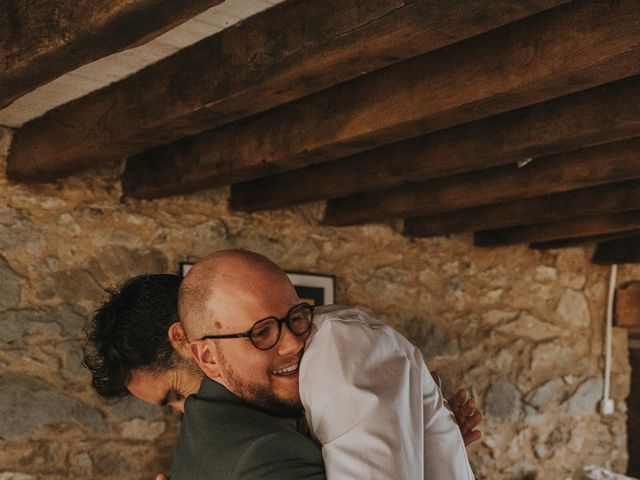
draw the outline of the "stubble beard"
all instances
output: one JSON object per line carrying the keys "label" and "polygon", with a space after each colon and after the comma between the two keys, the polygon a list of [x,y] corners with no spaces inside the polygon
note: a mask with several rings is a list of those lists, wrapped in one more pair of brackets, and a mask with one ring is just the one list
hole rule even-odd
{"label": "stubble beard", "polygon": [[276,396],[269,387],[256,384],[248,384],[241,382],[232,366],[228,363],[218,348],[218,357],[221,369],[225,375],[227,386],[231,392],[254,407],[271,415],[284,418],[296,418],[300,416],[304,410],[299,398],[293,399],[283,399]]}

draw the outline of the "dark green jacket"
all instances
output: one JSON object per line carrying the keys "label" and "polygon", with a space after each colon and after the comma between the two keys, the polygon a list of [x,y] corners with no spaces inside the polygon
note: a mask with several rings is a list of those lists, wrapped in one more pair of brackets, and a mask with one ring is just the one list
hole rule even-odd
{"label": "dark green jacket", "polygon": [[179,438],[171,471],[171,480],[302,480],[325,480],[324,467],[320,450],[312,441],[295,430],[295,422],[274,417],[253,408],[221,385],[205,377],[198,394],[187,399]]}

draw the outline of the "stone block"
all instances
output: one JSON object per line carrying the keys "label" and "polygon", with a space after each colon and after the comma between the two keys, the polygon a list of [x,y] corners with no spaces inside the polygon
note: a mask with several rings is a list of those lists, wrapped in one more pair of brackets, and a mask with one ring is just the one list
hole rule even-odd
{"label": "stone block", "polygon": [[490,325],[495,325],[504,323],[514,319],[519,315],[519,312],[515,311],[490,310],[481,315],[484,322]]}
{"label": "stone block", "polygon": [[110,431],[110,426],[102,417],[101,413],[85,404],[79,400],[69,396],[40,380],[30,377],[0,376],[0,437],[16,439],[29,437],[48,425],[75,423],[90,432],[101,433]]}
{"label": "stone block", "polygon": [[561,344],[554,342],[546,342],[538,345],[533,349],[531,359],[531,370],[545,370],[553,368],[557,364],[559,359],[563,356],[564,350]]}
{"label": "stone block", "polygon": [[514,419],[518,417],[520,410],[520,394],[515,385],[507,381],[501,380],[497,380],[491,384],[485,396],[483,407],[489,419],[503,420]]}
{"label": "stone block", "polygon": [[73,477],[81,477],[92,476],[93,472],[93,463],[88,453],[84,452],[73,455],[70,460],[70,465],[69,474]]}
{"label": "stone block", "polygon": [[601,467],[596,465],[587,465],[574,475],[574,480],[634,480],[633,477],[626,476]]}
{"label": "stone block", "polygon": [[47,299],[58,298],[67,303],[90,302],[96,302],[102,300],[105,295],[103,288],[97,283],[93,276],[88,270],[78,269],[72,269],[70,270],[55,272],[49,275],[41,282],[37,285],[37,294],[40,299]]}
{"label": "stone block", "polygon": [[34,225],[31,221],[24,218],[16,210],[5,208],[0,214],[0,251],[27,251],[36,254],[40,254],[43,250],[46,244],[46,240],[45,236],[39,228]]}
{"label": "stone block", "polygon": [[569,288],[566,288],[557,307],[556,312],[563,321],[570,326],[578,328],[585,328],[590,325],[591,319],[588,305],[583,293]]}
{"label": "stone block", "polygon": [[36,480],[35,476],[23,473],[15,472],[1,472],[0,475],[0,480]]}
{"label": "stone block", "polygon": [[503,349],[492,359],[492,363],[497,372],[507,375],[512,370],[516,360],[513,353],[507,349]]}
{"label": "stone block", "polygon": [[538,408],[546,406],[554,402],[559,402],[564,395],[566,384],[561,378],[556,378],[546,383],[532,391],[526,398],[527,403]]}
{"label": "stone block", "polygon": [[51,339],[53,337],[60,337],[62,330],[58,324],[49,322],[31,322],[26,325],[26,334],[30,337],[38,337],[47,339]]}
{"label": "stone block", "polygon": [[77,306],[69,304],[64,304],[45,313],[45,317],[49,321],[57,323],[62,329],[62,333],[65,335],[73,335],[82,334],[85,325],[87,321],[87,316],[84,310]]}
{"label": "stone block", "polygon": [[21,215],[16,209],[9,207],[0,207],[0,225],[7,227],[17,224],[19,219]]}
{"label": "stone block", "polygon": [[136,419],[157,420],[163,418],[165,413],[163,409],[156,405],[142,401],[132,396],[128,396],[119,400],[111,406],[111,411],[116,417],[127,420]]}
{"label": "stone block", "polygon": [[17,307],[20,302],[21,287],[24,280],[18,274],[14,272],[4,258],[0,257],[0,310],[7,310]]}
{"label": "stone block", "polygon": [[66,378],[78,379],[82,377],[87,379],[88,382],[89,371],[82,365],[83,357],[82,343],[79,341],[74,340],[70,341],[62,342],[55,349],[60,352],[62,359],[62,373]]}
{"label": "stone block", "polygon": [[14,311],[10,311],[8,312],[0,312],[0,342],[5,343],[11,346],[21,346],[24,344],[25,328],[25,323],[20,322],[15,319],[16,316]]}
{"label": "stone block", "polygon": [[130,277],[151,273],[163,273],[167,271],[168,265],[166,256],[161,252],[157,250],[132,250],[122,247],[114,247],[110,248],[104,248],[96,252],[95,256],[90,262],[90,270],[94,278],[104,287],[112,287],[118,285]]}
{"label": "stone block", "polygon": [[134,476],[135,472],[141,471],[140,465],[138,463],[140,460],[139,456],[131,455],[132,452],[122,449],[115,448],[113,445],[107,448],[91,451],[90,455],[93,466],[94,474],[96,474],[96,478],[101,478],[105,477],[112,478],[145,478],[140,476]]}
{"label": "stone block", "polygon": [[536,267],[534,277],[537,281],[545,283],[551,282],[556,280],[557,276],[557,271],[555,268],[543,265],[539,265],[541,266]]}
{"label": "stone block", "polygon": [[122,427],[122,436],[127,439],[136,440],[155,440],[164,432],[166,427],[164,422],[160,421],[154,421],[152,422],[140,419],[133,419],[124,423]]}
{"label": "stone block", "polygon": [[65,336],[82,334],[84,325],[86,320],[80,308],[66,304],[52,309],[41,311],[26,309],[0,312],[0,342],[19,347],[24,345],[29,336],[36,336],[47,337],[64,335]]}
{"label": "stone block", "polygon": [[426,360],[432,359],[436,357],[447,356],[456,356],[460,351],[460,347],[457,339],[443,330],[438,324],[422,319],[413,319],[406,322],[403,322],[406,326],[405,334],[411,341],[421,349]]}
{"label": "stone block", "polygon": [[489,291],[480,298],[480,303],[486,305],[497,304],[502,298],[504,293],[504,289],[500,288],[496,288]]}
{"label": "stone block", "polygon": [[541,341],[561,336],[564,332],[556,326],[542,321],[527,313],[522,313],[517,319],[505,325],[501,325],[496,328],[496,331],[511,337],[523,338],[535,341]]}
{"label": "stone block", "polygon": [[591,378],[580,385],[574,394],[563,403],[563,406],[569,414],[589,414],[596,413],[597,405],[602,395],[603,389],[603,381],[599,378]]}

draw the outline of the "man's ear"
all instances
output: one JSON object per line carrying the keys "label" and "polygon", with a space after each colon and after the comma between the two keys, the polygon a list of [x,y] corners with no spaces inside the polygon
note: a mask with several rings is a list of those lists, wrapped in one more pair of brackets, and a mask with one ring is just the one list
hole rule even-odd
{"label": "man's ear", "polygon": [[168,337],[171,343],[173,348],[181,357],[186,359],[190,359],[192,355],[188,340],[182,324],[178,321],[173,323],[169,328],[167,332]]}
{"label": "man's ear", "polygon": [[213,346],[210,341],[202,340],[195,340],[190,343],[190,347],[191,353],[197,362],[201,370],[210,378],[222,383],[217,351]]}

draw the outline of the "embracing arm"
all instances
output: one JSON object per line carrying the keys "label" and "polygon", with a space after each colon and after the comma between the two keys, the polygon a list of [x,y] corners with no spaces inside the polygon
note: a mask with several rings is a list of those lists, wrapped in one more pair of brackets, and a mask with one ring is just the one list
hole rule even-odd
{"label": "embracing arm", "polygon": [[[365,478],[388,478],[412,480],[418,478],[473,479],[461,435],[451,412],[446,408],[440,391],[426,369],[420,352],[398,333],[361,312],[349,310],[344,322],[339,319],[322,325],[314,335],[304,355],[300,373],[300,391],[309,426],[321,444],[328,479]],[[453,472],[447,476],[434,476],[439,472]],[[431,444],[443,442],[443,448]]]}

